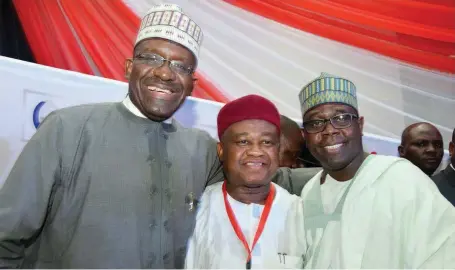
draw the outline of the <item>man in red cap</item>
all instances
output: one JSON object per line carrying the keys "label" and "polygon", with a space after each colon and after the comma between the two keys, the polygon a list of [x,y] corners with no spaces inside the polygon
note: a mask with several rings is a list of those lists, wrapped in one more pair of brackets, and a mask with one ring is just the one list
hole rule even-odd
{"label": "man in red cap", "polygon": [[298,213],[294,210],[301,201],[299,197],[290,194],[270,180],[279,167],[280,116],[275,106],[267,99],[254,95],[249,95],[226,104],[219,113],[217,122],[220,141],[217,148],[218,155],[223,164],[223,168],[226,180],[208,187],[202,196],[198,211],[194,233],[190,241],[186,261],[186,268],[299,268],[303,267],[303,252],[307,249],[295,240],[295,234],[303,232],[302,228],[298,228],[292,223],[285,220],[300,217],[290,217],[289,213]]}

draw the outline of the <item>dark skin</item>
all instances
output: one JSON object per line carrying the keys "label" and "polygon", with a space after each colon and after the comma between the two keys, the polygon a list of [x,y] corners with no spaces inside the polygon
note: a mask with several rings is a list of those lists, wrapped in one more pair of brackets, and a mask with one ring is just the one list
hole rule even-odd
{"label": "dark skin", "polygon": [[281,131],[280,146],[279,159],[280,167],[295,168],[302,167],[298,159],[300,155],[301,151],[304,141],[300,128],[297,123],[285,116],[281,116],[280,123],[281,121]]}
{"label": "dark skin", "polygon": [[[336,129],[328,122],[324,130],[318,133],[311,134],[304,131],[304,135],[308,148],[312,154],[321,164],[325,172],[338,181],[346,181],[353,178],[368,154],[364,153],[362,144],[363,128],[364,121],[363,116],[352,120],[352,126],[342,129]],[[358,114],[356,110],[350,106],[334,103],[330,103],[317,106],[306,113],[303,117],[303,121],[327,119],[340,114],[347,113]],[[337,146],[336,150],[327,147]]]}
{"label": "dark skin", "polygon": [[266,121],[253,119],[239,122],[233,124],[226,130],[217,146],[218,155],[222,163],[227,182],[226,187],[227,191],[231,197],[240,202],[248,204],[253,203],[260,204],[264,204],[269,193],[272,176],[275,174],[279,167],[278,157],[280,136],[276,126]]}
{"label": "dark skin", "polygon": [[[125,62],[125,75],[129,82],[129,95],[133,104],[148,118],[153,121],[161,122],[169,118],[175,113],[185,100],[187,96],[191,95],[194,85],[195,80],[192,74],[180,74],[170,69],[169,62],[165,62],[161,67],[154,68],[140,61],[128,58]],[[169,60],[176,60],[181,62],[188,66],[196,67],[196,58],[188,49],[176,43],[164,39],[152,38],[140,42],[135,48],[134,53],[135,57],[142,54],[157,54]],[[171,92],[169,94],[152,90],[158,88]]]}
{"label": "dark skin", "polygon": [[444,155],[443,150],[443,141],[442,136],[436,127],[429,123],[417,123],[407,127],[403,132],[401,145],[398,148],[398,150],[400,157],[407,159],[422,170],[426,174],[430,176],[436,171],[440,164]]}
{"label": "dark skin", "polygon": [[450,158],[452,166],[454,166],[455,168],[455,128],[452,135],[452,140],[449,144],[449,152],[451,159]]}

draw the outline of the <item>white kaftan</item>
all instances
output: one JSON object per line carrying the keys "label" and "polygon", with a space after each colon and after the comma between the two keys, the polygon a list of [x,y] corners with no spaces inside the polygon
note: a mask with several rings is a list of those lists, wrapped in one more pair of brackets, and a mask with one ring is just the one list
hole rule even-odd
{"label": "white kaftan", "polygon": [[[222,190],[222,182],[208,186],[203,194],[199,205],[194,233],[189,242],[186,260],[186,268],[191,269],[205,269],[228,268],[245,269],[248,252],[238,238],[230,222],[225,208]],[[282,188],[272,183],[276,188],[276,194],[264,229],[252,252],[251,269],[270,268],[302,268],[304,263],[304,255],[306,248],[304,241],[300,242],[296,235],[304,232],[303,228],[294,227],[295,223],[287,223],[286,219],[290,219],[289,215],[298,213],[297,208],[302,201],[300,197],[290,194]],[[255,204],[245,204],[237,201],[228,195],[228,200],[245,237],[251,247],[264,205]],[[303,219],[302,215],[291,219]]]}
{"label": "white kaftan", "polygon": [[[338,192],[333,193],[333,197],[338,197],[330,208],[327,193],[321,190],[320,179],[322,172],[317,174],[302,190],[303,205],[299,209],[298,215],[304,214],[304,220],[296,220],[305,226],[305,233],[298,236],[306,239],[308,248],[305,268],[348,268],[352,269],[367,268],[385,269],[398,268],[446,268],[455,269],[455,208],[441,195],[433,181],[410,162],[400,158],[376,155],[370,155],[364,162],[354,178],[340,185],[337,189],[344,195],[340,196]],[[326,183],[334,180],[327,176]]]}

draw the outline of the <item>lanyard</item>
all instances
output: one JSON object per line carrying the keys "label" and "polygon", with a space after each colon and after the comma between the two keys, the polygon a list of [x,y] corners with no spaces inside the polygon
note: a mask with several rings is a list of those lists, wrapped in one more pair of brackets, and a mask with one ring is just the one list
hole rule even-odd
{"label": "lanyard", "polygon": [[246,269],[251,269],[251,253],[258,240],[261,235],[270,212],[274,197],[275,193],[275,188],[273,184],[271,184],[269,193],[266,199],[265,206],[262,212],[257,230],[255,234],[251,250],[248,244],[242,231],[237,221],[234,213],[227,198],[226,182],[224,182],[222,188],[224,199],[225,207],[231,224],[236,234],[239,239],[243,244],[248,253],[248,256],[246,264]]}

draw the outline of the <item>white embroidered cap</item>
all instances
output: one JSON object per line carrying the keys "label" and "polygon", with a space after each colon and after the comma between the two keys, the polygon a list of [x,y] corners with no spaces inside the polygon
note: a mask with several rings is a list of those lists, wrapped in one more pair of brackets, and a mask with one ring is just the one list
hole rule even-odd
{"label": "white embroidered cap", "polygon": [[173,4],[161,4],[155,6],[150,9],[142,20],[138,35],[135,44],[136,46],[141,40],[152,38],[161,38],[173,41],[189,49],[195,56],[198,61],[199,50],[203,39],[203,34],[201,28],[187,15],[183,11],[180,6]]}

